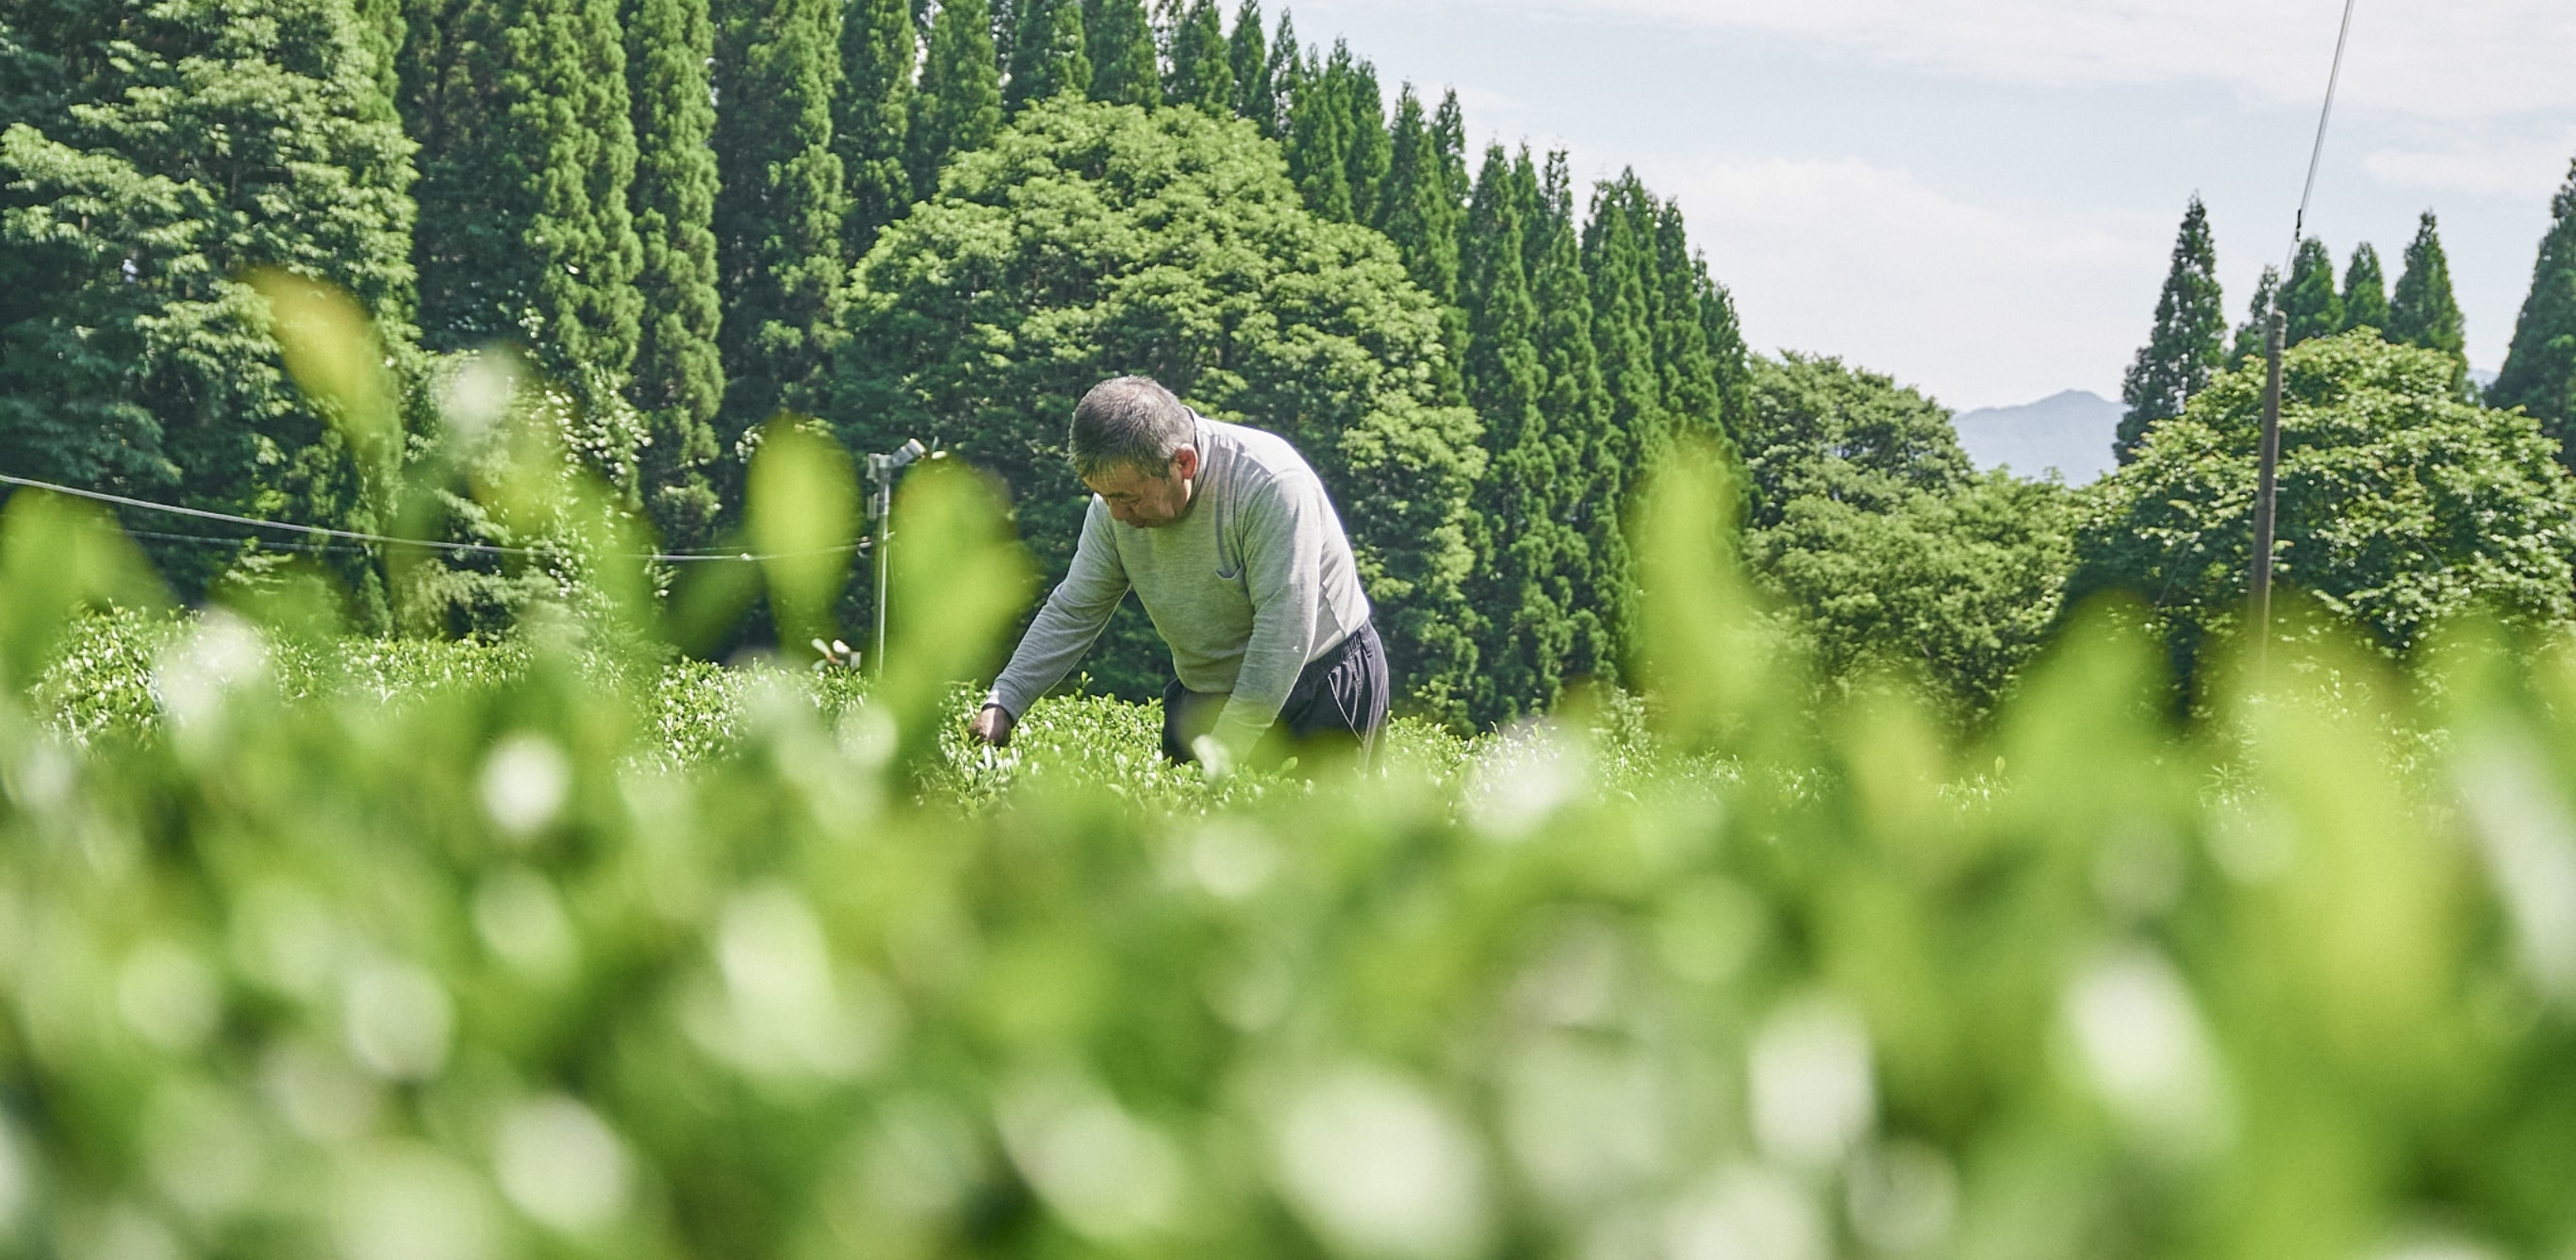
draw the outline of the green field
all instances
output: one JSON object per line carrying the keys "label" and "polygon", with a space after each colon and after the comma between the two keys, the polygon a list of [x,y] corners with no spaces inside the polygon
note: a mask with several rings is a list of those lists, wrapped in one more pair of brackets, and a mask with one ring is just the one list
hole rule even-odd
{"label": "green field", "polygon": [[[274,611],[78,614],[60,560],[110,590],[114,551],[62,512],[24,499],[0,537],[0,637],[19,701],[0,709],[0,1204],[12,1246],[31,1254],[654,1255],[2339,1255],[2424,1242],[2547,1255],[2572,1236],[2563,1172],[2576,1156],[2576,830],[2570,824],[2576,653],[2455,627],[2403,676],[2320,627],[2263,677],[2217,664],[2183,726],[2156,646],[2107,608],[2055,645],[1987,729],[1961,736],[1893,685],[1820,702],[1752,618],[1690,504],[1684,494],[1646,528],[1654,702],[1609,697],[1475,741],[1400,722],[1380,773],[1313,766],[1216,778],[1158,763],[1153,709],[1076,695],[1043,702],[1004,752],[963,742],[969,678],[922,672],[934,641],[987,652],[1009,616],[899,615],[890,676],[686,663],[568,618],[489,644],[335,639]],[[978,565],[972,529],[914,562],[949,579]],[[932,478],[910,500],[925,522],[973,499]]]}

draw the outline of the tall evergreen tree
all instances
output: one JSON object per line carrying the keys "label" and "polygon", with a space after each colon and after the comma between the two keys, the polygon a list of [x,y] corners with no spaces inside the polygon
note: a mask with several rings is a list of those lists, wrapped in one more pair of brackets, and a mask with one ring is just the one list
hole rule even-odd
{"label": "tall evergreen tree", "polygon": [[908,163],[915,197],[926,199],[936,193],[940,170],[952,155],[988,145],[1001,124],[1001,93],[988,10],[983,0],[949,0],[939,6],[931,24],[918,90],[912,102]]}
{"label": "tall evergreen tree", "polygon": [[[988,0],[986,18],[993,50],[997,81],[1007,79],[1017,51],[1017,37],[1021,22],[1020,9],[1031,0]],[[936,0],[916,0],[917,3],[934,3]]]}
{"label": "tall evergreen tree", "polygon": [[1284,9],[1270,44],[1268,74],[1273,114],[1266,123],[1256,118],[1265,135],[1283,139],[1289,134],[1294,103],[1307,81],[1306,69],[1311,59],[1297,40],[1291,13]]}
{"label": "tall evergreen tree", "polygon": [[1289,124],[1284,146],[1290,175],[1311,211],[1337,223],[1355,221],[1355,206],[1350,181],[1352,112],[1346,101],[1350,86],[1348,49],[1337,44],[1332,61],[1319,67],[1291,57],[1295,70],[1295,92],[1288,102]]}
{"label": "tall evergreen tree", "polygon": [[1005,91],[1005,107],[1015,110],[1031,101],[1049,99],[1061,93],[1089,94],[1094,72],[1086,47],[1082,0],[1019,0],[1016,11],[1016,28]]}
{"label": "tall evergreen tree", "polygon": [[1231,116],[1234,110],[1235,84],[1220,11],[1216,0],[1191,0],[1171,32],[1171,61],[1165,99],[1172,104],[1194,105],[1217,117]]}
{"label": "tall evergreen tree", "polygon": [[1466,162],[1467,136],[1463,113],[1455,89],[1444,91],[1442,102],[1435,112],[1430,127],[1431,144],[1449,181],[1451,203],[1464,207],[1473,196],[1473,185]]}
{"label": "tall evergreen tree", "polygon": [[[1665,451],[1670,434],[1654,340],[1655,247],[1653,202],[1631,171],[1597,187],[1582,242],[1582,258],[1592,297],[1593,335],[1608,407],[1606,421],[1591,437],[1583,456],[1588,515],[1589,585],[1577,598],[1598,612],[1606,640],[1622,653],[1633,641],[1634,594],[1621,510],[1635,475]],[[1611,661],[1597,661],[1595,670],[1615,669]]]}
{"label": "tall evergreen tree", "polygon": [[1152,29],[1142,0],[1091,0],[1085,11],[1086,39],[1093,72],[1090,90],[1091,98],[1116,104],[1151,105],[1161,98],[1161,85]]}
{"label": "tall evergreen tree", "polygon": [[1466,211],[1457,194],[1458,179],[1451,168],[1459,164],[1457,156],[1442,149],[1442,138],[1431,125],[1409,83],[1402,91],[1393,130],[1390,169],[1376,227],[1395,242],[1412,279],[1439,303],[1442,310],[1445,342],[1452,355],[1440,387],[1445,398],[1458,397],[1457,361],[1466,341],[1467,321],[1460,304],[1460,229]]}
{"label": "tall evergreen tree", "polygon": [[841,160],[847,203],[843,235],[845,256],[853,261],[864,255],[883,226],[904,214],[915,197],[906,163],[919,39],[907,0],[854,0],[844,12],[841,39],[842,83],[833,114],[833,142]]}
{"label": "tall evergreen tree", "polygon": [[2389,341],[2442,351],[2460,366],[2454,388],[2466,388],[2466,364],[2463,320],[2455,297],[2434,214],[2429,209],[2420,216],[2418,231],[2405,252],[2403,270],[2394,288],[2386,331]]}
{"label": "tall evergreen tree", "polygon": [[1462,263],[1467,303],[1474,313],[1465,371],[1467,398],[1483,424],[1488,470],[1478,495],[1477,565],[1466,604],[1477,615],[1478,679],[1468,699],[1471,719],[1482,725],[1546,710],[1560,697],[1574,644],[1567,530],[1556,495],[1561,483],[1546,410],[1547,379],[1537,345],[1540,316],[1528,276],[1524,207],[1508,156],[1499,145],[1488,148],[1469,209]]}
{"label": "tall evergreen tree", "polygon": [[[1559,523],[1556,561],[1562,574],[1549,585],[1572,627],[1572,640],[1562,667],[1563,677],[1591,676],[1608,683],[1618,680],[1625,645],[1614,636],[1614,609],[1598,600],[1599,592],[1619,590],[1625,574],[1625,542],[1618,539],[1620,471],[1602,462],[1612,446],[1610,394],[1601,370],[1591,292],[1574,217],[1569,162],[1562,150],[1548,155],[1543,179],[1524,150],[1514,162],[1513,189],[1532,229],[1526,242],[1539,321],[1535,344],[1547,382],[1541,411],[1547,418],[1555,481],[1552,493]],[[1602,551],[1604,532],[1614,546],[1611,555]]]}
{"label": "tall evergreen tree", "polygon": [[419,202],[425,210],[416,234],[423,332],[432,349],[464,348],[498,338],[527,339],[544,367],[595,403],[622,384],[637,350],[643,302],[636,286],[643,255],[628,206],[637,153],[615,0],[454,0],[413,15],[404,82],[404,116],[421,142]]}
{"label": "tall evergreen tree", "polygon": [[2256,290],[2249,304],[2248,320],[2236,329],[2228,356],[2231,365],[2240,365],[2250,359],[2261,359],[2266,353],[2269,320],[2277,306],[2281,281],[2278,267],[2267,264],[2258,279]]}
{"label": "tall evergreen tree", "polygon": [[1265,136],[1276,136],[1278,109],[1272,62],[1266,43],[1258,0],[1241,0],[1229,40],[1229,57],[1235,92],[1234,108],[1237,115],[1252,120]]}
{"label": "tall evergreen tree", "polygon": [[1690,247],[1684,216],[1677,202],[1651,202],[1654,238],[1655,320],[1654,342],[1670,436],[1708,448],[1730,464],[1739,462],[1735,438],[1745,400],[1746,356],[1734,318],[1731,298],[1711,277],[1703,256]]}
{"label": "tall evergreen tree", "polygon": [[845,275],[841,236],[845,197],[840,157],[834,150],[831,109],[841,83],[840,12],[837,0],[721,0],[717,12],[718,151],[722,177],[715,217],[725,311],[720,338],[729,376],[720,439],[731,445],[782,409],[805,405],[802,392],[824,368]]}
{"label": "tall evergreen tree", "polygon": [[1384,97],[1372,62],[1350,59],[1337,44],[1336,59],[1344,69],[1346,84],[1341,90],[1341,104],[1349,111],[1347,168],[1353,220],[1365,223],[1380,221],[1388,173],[1392,165],[1392,139],[1388,130]]}
{"label": "tall evergreen tree", "polygon": [[2385,332],[2390,318],[2390,306],[2384,269],[2374,246],[2365,242],[2358,245],[2347,267],[2341,300],[2342,310],[2341,331],[2367,327]]}
{"label": "tall evergreen tree", "polygon": [[2576,420],[2576,165],[2571,165],[2570,177],[2553,198],[2551,224],[2540,245],[2531,287],[2521,308],[2505,360],[2487,394],[2489,406],[2520,407],[2541,420],[2543,429],[2561,441],[2561,461],[2572,460],[2567,448],[2571,420]]}
{"label": "tall evergreen tree", "polygon": [[640,453],[643,502],[666,541],[682,546],[704,542],[719,505],[705,470],[718,454],[712,423],[724,393],[724,371],[717,340],[721,317],[713,218],[718,176],[711,140],[715,123],[708,68],[714,33],[706,0],[630,0],[625,24],[638,159],[630,204],[643,256],[637,287],[644,314],[627,395],[646,419],[651,442]]}
{"label": "tall evergreen tree", "polygon": [[2303,240],[2294,258],[2291,271],[2277,301],[2287,318],[2285,345],[2293,345],[2339,332],[2343,326],[2343,301],[2337,289],[2335,271],[2331,255],[2322,241],[2312,237]]}
{"label": "tall evergreen tree", "polygon": [[2123,380],[2122,398],[2127,407],[2115,436],[2114,451],[2119,463],[2131,462],[2153,424],[2182,414],[2186,401],[2207,385],[2212,375],[2223,366],[2227,328],[2222,289],[2217,277],[2214,243],[2202,200],[2195,193],[2187,206],[2155,313],[2149,341],[2140,348]]}
{"label": "tall evergreen tree", "polygon": [[[0,347],[0,467],[15,474],[263,518],[362,528],[379,523],[346,445],[285,375],[261,299],[239,277],[251,267],[284,267],[343,287],[379,323],[398,356],[412,337],[412,144],[386,113],[368,32],[347,0],[270,0],[266,4],[9,5],[0,19]],[[249,571],[278,554],[147,543],[169,579],[192,598],[226,570]],[[345,571],[367,619],[381,625],[382,589],[361,566]]]}

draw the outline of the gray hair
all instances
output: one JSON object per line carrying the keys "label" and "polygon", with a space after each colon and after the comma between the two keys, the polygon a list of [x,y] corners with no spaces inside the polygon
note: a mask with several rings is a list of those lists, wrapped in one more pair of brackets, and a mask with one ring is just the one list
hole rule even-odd
{"label": "gray hair", "polygon": [[1068,453],[1077,475],[1086,479],[1123,464],[1150,476],[1162,476],[1175,452],[1196,440],[1196,415],[1170,391],[1149,377],[1133,375],[1106,380],[1092,388],[1076,406],[1068,438]]}

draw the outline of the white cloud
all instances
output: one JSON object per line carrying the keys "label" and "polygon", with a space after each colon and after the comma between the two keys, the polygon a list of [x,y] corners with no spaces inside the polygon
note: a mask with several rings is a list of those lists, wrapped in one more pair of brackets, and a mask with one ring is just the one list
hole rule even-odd
{"label": "white cloud", "polygon": [[[1757,31],[1811,39],[1884,62],[2012,82],[2067,86],[2207,80],[2224,83],[2257,98],[2287,105],[2315,102],[2323,88],[2343,7],[2339,0],[2282,0],[2251,6],[2236,0],[1707,0],[1436,0],[1454,7],[1633,19],[1719,31]],[[2354,107],[2425,119],[2490,118],[2576,108],[2576,10],[2566,0],[2450,0],[2437,4],[2362,3],[2356,12],[2340,101]]]}
{"label": "white cloud", "polygon": [[2386,147],[2373,150],[2363,157],[2363,171],[2381,182],[2400,187],[2462,192],[2483,196],[2526,198],[2542,195],[2568,174],[2570,153],[2576,153],[2576,127],[2551,128],[2546,136],[2461,136],[2439,147]]}
{"label": "white cloud", "polygon": [[1736,296],[1749,344],[1766,352],[1782,348],[1829,352],[1920,386],[1955,408],[2024,402],[2069,386],[2115,392],[2128,344],[2143,333],[2141,312],[2152,308],[2171,229],[2166,223],[2061,222],[2036,213],[1963,201],[1910,174],[1845,160],[1773,160],[1708,167],[1672,185],[1713,268]]}

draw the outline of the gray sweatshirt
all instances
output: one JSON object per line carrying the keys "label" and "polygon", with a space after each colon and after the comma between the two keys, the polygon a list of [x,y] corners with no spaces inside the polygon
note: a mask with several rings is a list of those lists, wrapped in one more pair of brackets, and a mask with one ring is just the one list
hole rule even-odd
{"label": "gray sweatshirt", "polygon": [[1132,588],[1172,654],[1174,674],[1192,692],[1231,695],[1215,732],[1232,747],[1245,748],[1275,721],[1304,666],[1335,648],[1370,616],[1346,535],[1318,477],[1287,441],[1264,431],[1200,418],[1196,445],[1203,463],[1187,513],[1170,525],[1146,530],[1116,522],[1100,497],[1093,495],[1066,579],[1054,589],[987,697],[1016,717],[1065,676],[1101,633],[1124,594]]}

